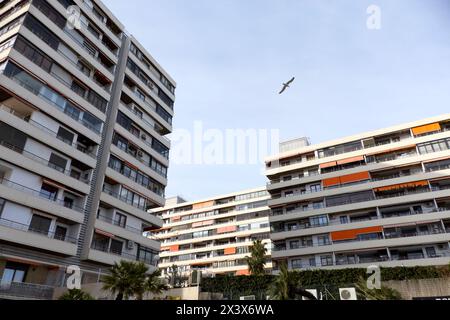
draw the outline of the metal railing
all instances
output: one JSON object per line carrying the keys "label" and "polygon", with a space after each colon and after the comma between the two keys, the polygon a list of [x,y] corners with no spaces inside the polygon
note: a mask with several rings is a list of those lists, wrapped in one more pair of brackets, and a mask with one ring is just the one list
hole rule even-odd
{"label": "metal railing", "polygon": [[0,109],[13,115],[30,124],[44,132],[54,137],[75,148],[78,150],[94,159],[96,159],[96,154],[92,152],[89,152],[87,148],[82,147],[77,143],[75,143],[62,137],[58,135],[58,133],[33,120],[28,116],[24,115],[9,107],[5,105],[1,104],[0,105]]}
{"label": "metal railing", "polygon": [[12,145],[6,141],[0,140],[0,146],[2,146],[18,153],[19,153],[29,159],[37,162],[48,167],[75,179],[87,184],[89,184],[90,181],[82,178],[78,179],[74,178],[71,174],[71,171],[65,169],[56,164],[53,163],[43,158],[23,149],[16,146]]}
{"label": "metal railing", "polygon": [[53,299],[54,287],[42,285],[28,283],[14,282],[8,283],[0,283],[0,296],[15,297],[27,299],[49,300]]}
{"label": "metal railing", "polygon": [[127,225],[125,224],[124,226],[119,220],[108,217],[101,215],[97,215],[97,219],[99,220],[110,224],[121,228],[132,232],[139,235],[143,236],[144,232],[142,229],[135,228]]}
{"label": "metal railing", "polygon": [[9,228],[17,230],[22,231],[28,232],[36,234],[52,239],[70,243],[75,244],[77,243],[77,238],[71,237],[66,235],[64,236],[55,232],[51,231],[41,230],[37,229],[33,229],[31,226],[2,218],[0,218],[0,225]]}
{"label": "metal railing", "polygon": [[[95,126],[88,122],[83,119],[79,118],[80,113],[73,113],[66,108],[66,106],[63,106],[50,99],[45,95],[41,93],[41,92],[24,81],[20,79],[15,76],[12,77],[5,75],[10,79],[29,91],[35,95],[45,100],[49,103],[73,119],[92,131],[97,134],[101,134],[101,129],[96,128]],[[39,84],[43,87],[45,86],[41,83]],[[65,104],[68,100],[63,100]]]}
{"label": "metal railing", "polygon": [[43,190],[39,191],[8,180],[4,178],[0,178],[0,184],[19,191],[24,192],[35,197],[39,198],[55,203],[64,207],[70,209],[83,213],[84,212],[84,208],[74,205],[62,199],[58,199],[50,193],[45,193]]}

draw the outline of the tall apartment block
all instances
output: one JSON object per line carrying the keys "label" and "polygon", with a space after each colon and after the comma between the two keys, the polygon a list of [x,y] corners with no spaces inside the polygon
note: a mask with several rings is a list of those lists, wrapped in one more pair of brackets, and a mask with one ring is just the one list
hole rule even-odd
{"label": "tall apartment block", "polygon": [[[204,276],[214,276],[219,274],[248,275],[249,271],[245,258],[250,255],[248,250],[255,240],[262,240],[268,250],[270,256],[269,221],[269,208],[267,204],[269,196],[265,188],[259,188],[192,202],[186,202],[180,198],[168,199],[165,207],[151,211],[164,220],[163,228],[153,233],[154,237],[161,241],[161,256],[159,267],[165,275],[177,274],[189,279],[193,271],[201,271]],[[270,271],[271,265],[270,259],[265,267]]]}
{"label": "tall apartment block", "polygon": [[366,267],[373,264],[387,267],[449,264],[450,257],[450,114],[427,119],[314,145],[305,144],[290,150],[289,143],[280,154],[266,160],[266,174],[270,181],[267,187],[271,195],[269,203],[271,210],[270,222],[273,245],[272,258],[276,270],[283,261],[291,269]]}
{"label": "tall apartment block", "polygon": [[124,27],[100,1],[76,0],[11,0],[0,2],[0,290],[0,297],[51,298],[55,286],[65,286],[66,266],[77,265],[81,267],[83,284],[95,283],[118,260],[142,261],[152,268],[156,267],[160,246],[158,242],[143,236],[143,232],[162,227],[162,220],[147,211],[151,208],[163,206],[170,144],[165,135],[171,132],[174,100],[175,83],[138,41],[126,33]]}

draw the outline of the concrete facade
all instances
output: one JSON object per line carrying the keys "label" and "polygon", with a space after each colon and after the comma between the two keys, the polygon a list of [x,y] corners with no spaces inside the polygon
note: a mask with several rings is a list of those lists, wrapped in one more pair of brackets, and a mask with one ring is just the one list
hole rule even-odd
{"label": "concrete facade", "polygon": [[[142,261],[152,270],[157,266],[160,243],[144,236],[144,232],[160,228],[164,222],[147,211],[164,205],[164,191],[166,187],[170,142],[166,136],[172,131],[172,122],[176,83],[135,38],[127,33],[124,27],[101,1],[77,0],[8,0],[0,3],[0,290],[0,297],[43,299],[51,298],[55,287],[65,286],[67,265],[81,266],[83,285],[96,285],[101,276],[116,262],[121,260]],[[80,28],[69,23],[69,6],[78,7],[80,12]]]}

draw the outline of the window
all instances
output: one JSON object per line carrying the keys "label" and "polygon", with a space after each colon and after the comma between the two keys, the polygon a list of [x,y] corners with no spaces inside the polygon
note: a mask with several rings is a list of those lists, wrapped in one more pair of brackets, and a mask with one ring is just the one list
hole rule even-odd
{"label": "window", "polygon": [[318,243],[319,246],[323,246],[330,245],[330,240],[328,235],[322,235],[317,237]]}
{"label": "window", "polygon": [[167,94],[166,94],[161,90],[159,90],[158,95],[160,99],[172,109],[173,109],[174,103]]}
{"label": "window", "polygon": [[27,135],[3,122],[0,122],[0,142],[4,144],[13,146],[16,150],[23,150],[26,142],[27,140]]}
{"label": "window", "polygon": [[328,224],[328,220],[327,216],[319,216],[317,217],[312,217],[311,220],[311,225],[316,226],[323,226]]}
{"label": "window", "polygon": [[144,262],[148,264],[153,265],[157,262],[155,260],[154,262],[154,258],[157,254],[156,252],[148,248],[139,245],[138,249],[137,260],[140,261]]}
{"label": "window", "polygon": [[52,63],[51,59],[47,57],[44,53],[28,42],[21,37],[18,37],[14,46],[15,49],[21,53],[27,58],[38,66],[45,70],[46,72],[50,73],[52,67]]}
{"label": "window", "polygon": [[50,227],[52,220],[48,218],[39,215],[33,214],[32,219],[29,227],[29,231],[42,234],[44,235],[48,235]]}
{"label": "window", "polygon": [[67,228],[62,226],[57,226],[55,232],[55,234],[54,239],[58,240],[65,241],[67,233]]}
{"label": "window", "polygon": [[44,25],[31,15],[27,15],[27,16],[24,22],[24,26],[30,30],[32,32],[38,37],[55,50],[58,50],[58,48],[60,40],[44,26]]}
{"label": "window", "polygon": [[317,185],[312,185],[310,186],[310,190],[312,193],[316,192],[320,192],[321,190],[321,185],[319,184],[315,184]]}
{"label": "window", "polygon": [[62,127],[59,127],[58,131],[57,136],[60,140],[70,145],[73,143],[74,135],[73,133],[69,131]]}
{"label": "window", "polygon": [[113,239],[112,238],[110,248],[110,252],[117,255],[122,255],[123,246],[123,242]]}
{"label": "window", "polygon": [[109,167],[116,171],[120,172],[122,168],[122,162],[117,158],[112,155],[110,156]]}
{"label": "window", "polygon": [[127,227],[126,226],[127,216],[119,213],[116,213],[116,215],[115,219],[114,224],[123,228]]}
{"label": "window", "polygon": [[73,80],[71,86],[72,91],[73,91],[77,94],[82,97],[85,97],[86,92],[86,88],[77,81]]}
{"label": "window", "polygon": [[321,266],[329,266],[333,265],[333,260],[332,256],[321,256]]}
{"label": "window", "polygon": [[13,283],[22,283],[26,280],[25,279],[28,269],[29,266],[23,264],[11,262],[7,262],[4,270],[1,282],[2,285],[5,285]]}
{"label": "window", "polygon": [[64,172],[67,164],[67,160],[53,153],[52,153],[49,160],[49,167],[53,168],[61,172]]}
{"label": "window", "polygon": [[301,269],[302,267],[302,260],[300,259],[295,259],[291,261],[292,270],[293,269]]}
{"label": "window", "polygon": [[348,222],[348,217],[346,216],[341,216],[340,219],[340,223],[343,224],[347,224]]}
{"label": "window", "polygon": [[421,144],[418,145],[418,149],[420,154],[425,154],[443,151],[450,149],[450,139],[448,138],[444,139]]}
{"label": "window", "polygon": [[40,196],[47,199],[55,201],[57,197],[58,190],[59,189],[55,187],[47,184],[45,183],[44,182],[41,188],[40,195]]}
{"label": "window", "polygon": [[87,100],[95,107],[99,110],[105,113],[107,105],[107,100],[105,99],[95,92],[91,90],[90,89],[89,94]]}

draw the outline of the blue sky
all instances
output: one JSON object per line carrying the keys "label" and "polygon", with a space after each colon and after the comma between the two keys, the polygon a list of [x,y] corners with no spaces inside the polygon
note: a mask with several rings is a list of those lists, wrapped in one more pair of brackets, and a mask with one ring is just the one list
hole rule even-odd
{"label": "blue sky", "polygon": [[[174,127],[192,130],[194,121],[202,120],[204,128],[231,129],[279,129],[282,140],[308,135],[314,143],[450,112],[450,1],[444,0],[245,0],[103,0],[128,29],[149,51],[177,82]],[[260,165],[170,165],[167,196],[180,195],[192,200],[264,185],[266,181]],[[381,7],[381,30],[370,30],[366,28],[367,8],[371,3]],[[287,80],[296,75],[296,83],[283,95],[276,94],[282,82]]]}

